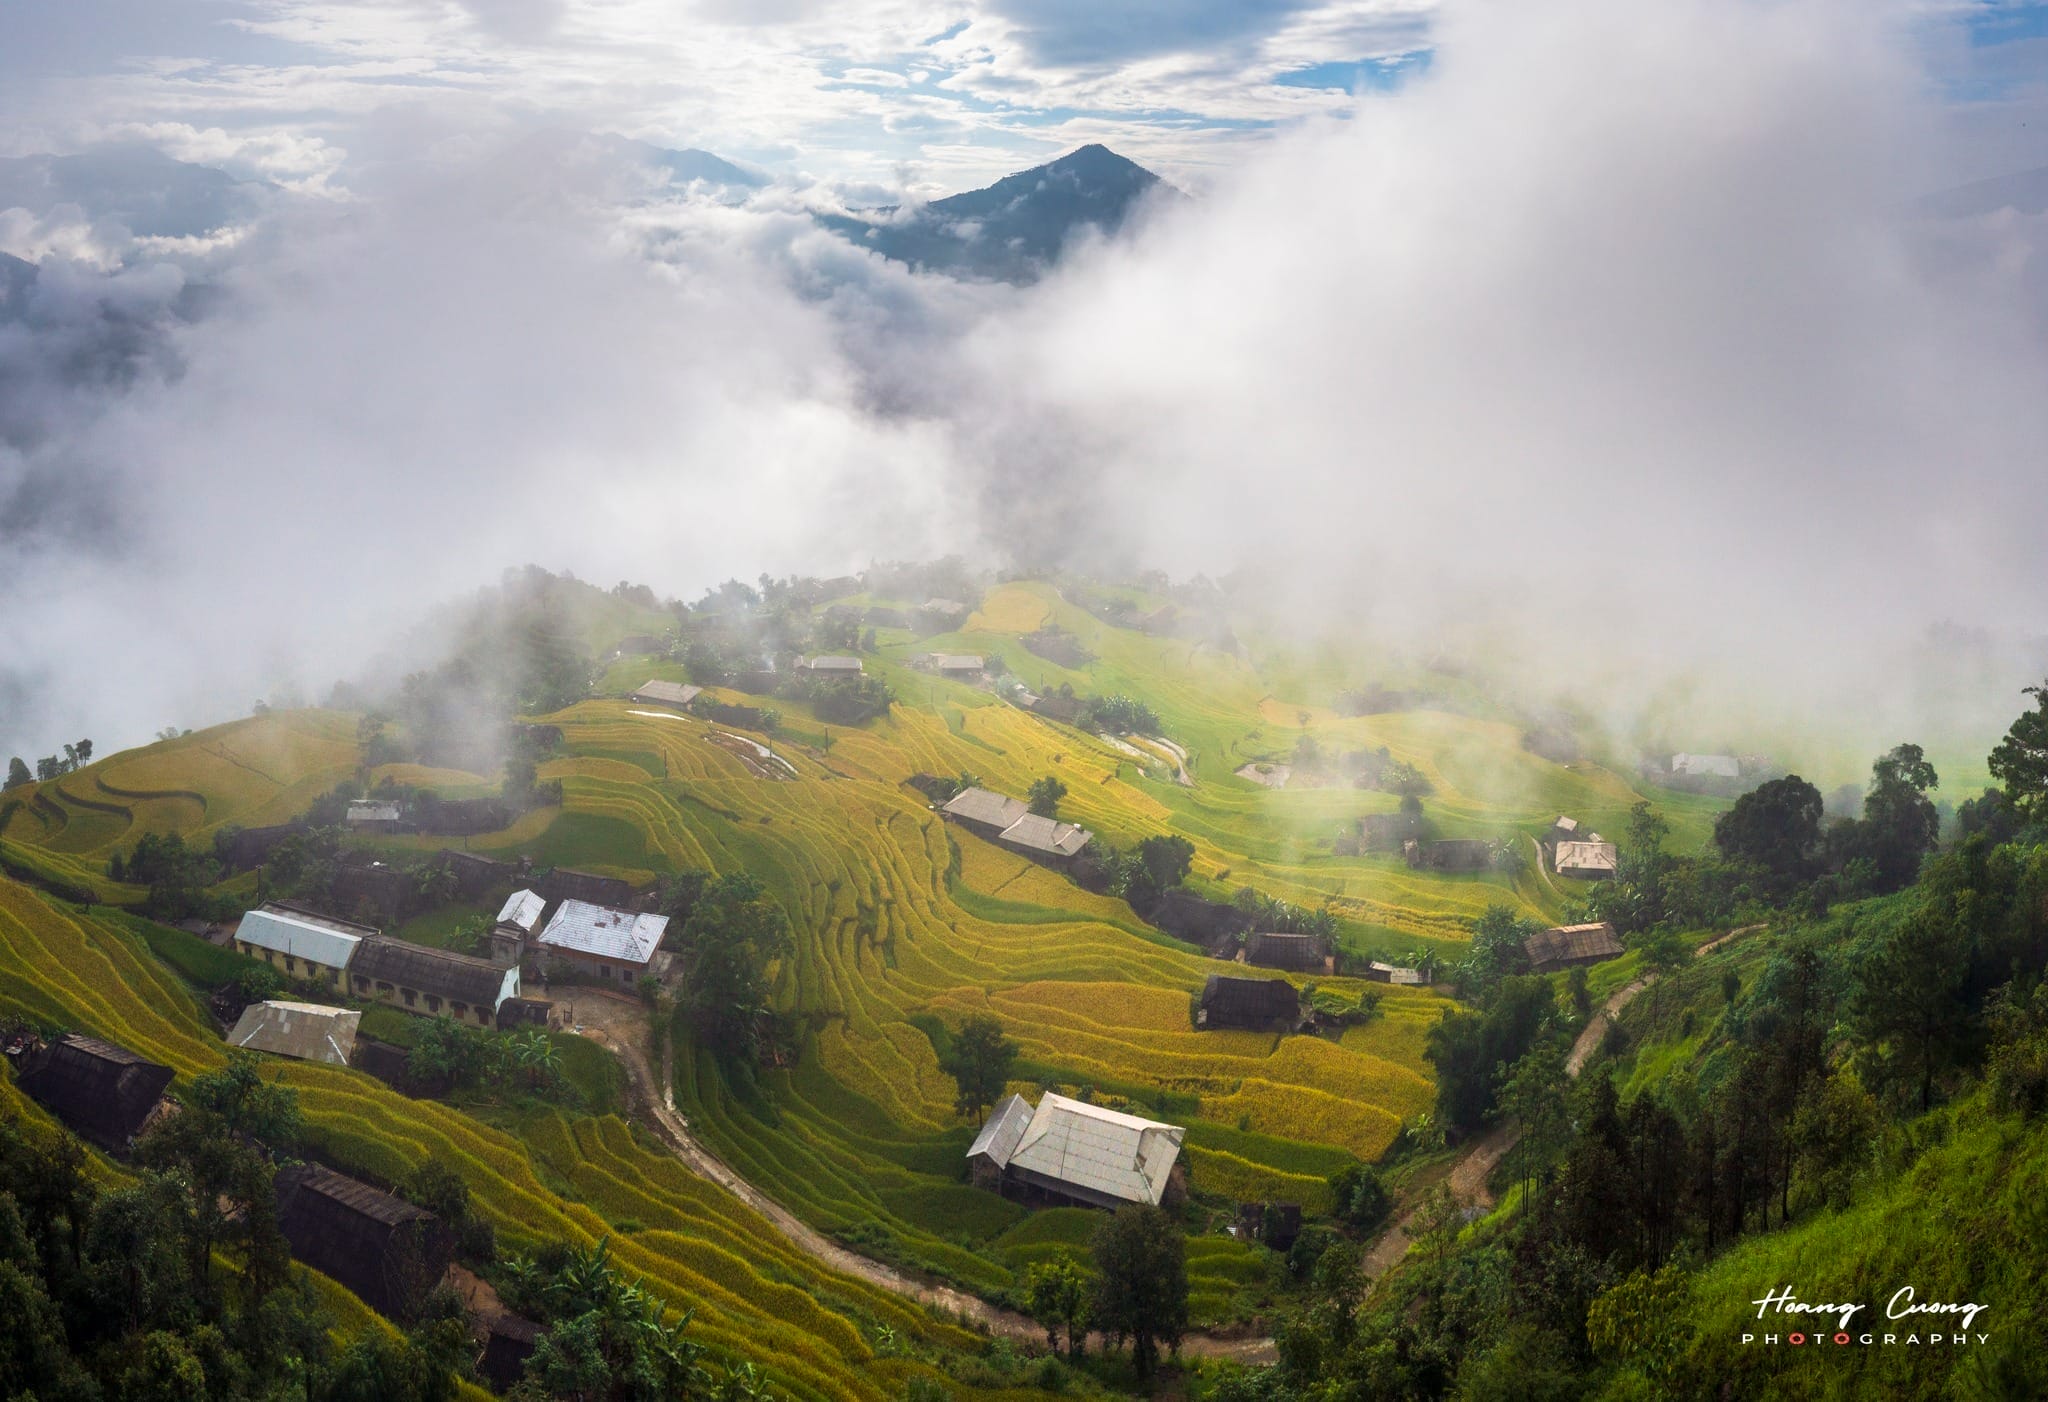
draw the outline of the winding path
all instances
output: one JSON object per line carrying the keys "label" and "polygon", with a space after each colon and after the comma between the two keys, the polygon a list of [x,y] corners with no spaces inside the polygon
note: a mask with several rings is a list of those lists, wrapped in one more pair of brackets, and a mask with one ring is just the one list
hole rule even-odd
{"label": "winding path", "polygon": [[[1486,1182],[1494,1168],[1519,1139],[1519,1129],[1512,1125],[1500,1125],[1473,1143],[1455,1162],[1447,1180],[1452,1196],[1461,1206],[1490,1208],[1495,1202]],[[1565,1067],[1568,1077],[1576,1078],[1590,1060],[1610,1027],[1630,1001],[1656,981],[1654,974],[1644,974],[1615,991],[1579,1033],[1567,1057]],[[1369,1280],[1379,1278],[1405,1255],[1412,1242],[1412,1227],[1420,1211],[1419,1205],[1402,1214],[1370,1248],[1362,1267]],[[1761,923],[1737,928],[1697,947],[1693,958],[1701,958],[1739,936],[1766,928]]]}
{"label": "winding path", "polygon": [[[1025,1343],[1044,1344],[1045,1330],[1026,1315],[1001,1308],[967,1292],[919,1277],[856,1253],[811,1227],[744,1179],[695,1138],[668,1089],[667,1066],[658,1080],[645,1049],[647,1022],[644,1004],[618,994],[581,986],[563,992],[557,1001],[574,1007],[577,1024],[573,1030],[611,1050],[625,1067],[644,1121],[685,1166],[744,1201],[800,1249],[831,1268],[958,1317],[991,1333]],[[1249,1364],[1273,1363],[1277,1356],[1271,1338],[1249,1333],[1192,1332],[1181,1341],[1181,1355],[1232,1359]],[[1106,1346],[1101,1334],[1089,1335],[1087,1346],[1098,1350]]]}

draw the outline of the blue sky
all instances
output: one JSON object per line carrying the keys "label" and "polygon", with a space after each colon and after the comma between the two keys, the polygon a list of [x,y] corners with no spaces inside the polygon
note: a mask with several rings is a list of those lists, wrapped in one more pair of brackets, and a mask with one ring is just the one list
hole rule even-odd
{"label": "blue sky", "polygon": [[[1351,113],[1355,93],[1392,89],[1428,71],[1442,9],[1432,0],[826,0],[155,0],[11,0],[8,44],[0,48],[0,155],[138,135],[180,155],[291,183],[320,184],[339,175],[395,111],[450,127],[519,119],[618,132],[668,145],[704,147],[790,177],[936,192],[974,185],[1089,141],[1103,141],[1195,188],[1276,129]],[[2048,0],[1901,0],[1869,7],[1873,21],[1901,17],[1922,36],[1933,80],[1984,138],[1987,168],[2048,153]],[[1484,17],[1489,0],[1458,5]]]}

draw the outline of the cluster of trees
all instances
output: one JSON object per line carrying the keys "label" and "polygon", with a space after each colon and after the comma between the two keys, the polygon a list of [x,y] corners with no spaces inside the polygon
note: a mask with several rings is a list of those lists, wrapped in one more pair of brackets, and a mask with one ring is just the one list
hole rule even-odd
{"label": "cluster of trees", "polygon": [[19,755],[10,759],[5,782],[0,788],[10,789],[33,782],[46,781],[60,777],[90,763],[93,751],[93,742],[87,739],[63,745],[61,755],[52,755],[41,758],[36,763],[33,777],[26,762]]}
{"label": "cluster of trees", "polygon": [[880,677],[861,675],[831,678],[793,677],[784,683],[780,694],[809,702],[820,719],[836,724],[855,725],[886,715],[896,697]]}
{"label": "cluster of trees", "polygon": [[586,1248],[555,1240],[531,1254],[507,1258],[501,1272],[500,1295],[509,1306],[543,1326],[523,1377],[506,1395],[513,1402],[731,1402],[766,1402],[775,1395],[752,1364],[723,1365],[689,1335],[693,1312],[671,1313],[659,1297],[628,1277],[611,1261],[608,1237]]}
{"label": "cluster of trees", "polygon": [[[1949,848],[1930,853],[1932,771],[1910,745],[1881,758],[1861,817],[1824,827],[1818,796],[1793,775],[1759,788],[1720,823],[1717,858],[1689,865],[1664,856],[1654,814],[1637,813],[1627,901],[1661,979],[1630,1019],[1655,1040],[1657,1061],[1637,1064],[1628,1093],[1600,1062],[1576,1086],[1563,1070],[1571,1032],[1591,1011],[1584,984],[1518,976],[1511,955],[1521,932],[1509,910],[1488,911],[1464,973],[1477,1007],[1448,1017],[1430,1036],[1441,1121],[1464,1130],[1511,1118],[1519,1135],[1500,1173],[1521,1189],[1518,1210],[1469,1233],[1449,1196],[1420,1205],[1409,1262],[1366,1300],[1350,1264],[1313,1271],[1309,1291],[1277,1331],[1281,1366],[1229,1380],[1217,1395],[1226,1402],[1283,1402],[1332,1396],[1575,1397],[1704,1394],[1677,1371],[1691,1332],[1685,1304],[1693,1271],[1732,1242],[1851,1205],[1904,1171],[1933,1138],[1987,1114],[2020,1117],[2017,1133],[2037,1135],[2048,1101],[2048,836],[2048,700],[2015,725],[1994,772],[2004,783]],[[1736,945],[1703,966],[1669,933],[1709,878],[1739,880],[1752,903],[1778,902],[1769,945]],[[2002,1395],[2039,1395],[2048,1375],[2029,1354],[2001,1354]],[[1971,1102],[1968,1118],[1915,1122],[1948,1099]],[[1617,1026],[1603,1046],[1624,1055],[1632,1040]]]}
{"label": "cluster of trees", "polygon": [[1340,774],[1355,787],[1385,791],[1416,798],[1430,793],[1432,787],[1420,770],[1408,762],[1394,758],[1385,745],[1373,750],[1328,751],[1313,735],[1303,735],[1296,743],[1290,762],[1294,769],[1305,775],[1332,773]]}
{"label": "cluster of trees", "polygon": [[561,1055],[549,1033],[537,1026],[513,1031],[497,1031],[437,1017],[421,1020],[417,1036],[407,1055],[407,1072],[411,1082],[436,1094],[496,1087],[545,1096],[563,1092]]}
{"label": "cluster of trees", "polygon": [[208,895],[208,889],[221,879],[222,865],[213,852],[186,844],[181,834],[145,834],[125,859],[118,851],[108,860],[111,878],[149,888],[143,909],[148,915],[167,921],[224,914],[220,902]]}
{"label": "cluster of trees", "polygon": [[683,976],[678,1007],[697,1042],[722,1058],[729,1070],[748,1078],[761,1053],[764,1027],[773,1021],[768,1004],[770,964],[792,949],[787,918],[758,879],[743,871],[713,878],[700,873],[672,880],[664,890],[673,921],[681,919],[676,941]]}
{"label": "cluster of trees", "polygon": [[1312,911],[1246,886],[1238,889],[1233,896],[1232,906],[1252,920],[1252,928],[1261,932],[1309,934],[1331,941],[1337,933],[1337,916],[1327,908]]}
{"label": "cluster of trees", "polygon": [[1163,735],[1163,725],[1157,714],[1147,705],[1123,693],[1092,698],[1082,704],[1081,721],[1082,726],[1115,734],[1132,733],[1150,736]]}
{"label": "cluster of trees", "polygon": [[969,1015],[958,1032],[954,1034],[940,1057],[941,1065],[955,1080],[957,1090],[955,1113],[981,1121],[983,1115],[1003,1094],[1020,1051],[1017,1045],[1006,1037],[998,1019],[986,1014]]}
{"label": "cluster of trees", "polygon": [[1055,776],[1047,775],[1031,782],[1027,791],[1027,802],[1031,813],[1050,818],[1057,817],[1059,805],[1067,795],[1068,789],[1064,782]]}
{"label": "cluster of trees", "polygon": [[1176,1350],[1188,1327],[1188,1285],[1184,1236],[1170,1215],[1155,1206],[1123,1206],[1099,1221],[1091,1241],[1092,1274],[1064,1255],[1030,1268],[1023,1285],[1024,1307],[1047,1332],[1048,1346],[1058,1353],[1062,1335],[1070,1358],[1082,1353],[1088,1328],[1100,1331],[1116,1349],[1129,1340],[1138,1376],[1149,1377],[1157,1366],[1161,1346]]}
{"label": "cluster of trees", "polygon": [[287,1151],[302,1131],[294,1092],[261,1079],[251,1058],[233,1057],[224,1068],[195,1077],[179,1112],[138,1142],[137,1175],[117,1188],[101,1188],[75,1139],[42,1134],[15,1120],[0,1121],[0,1354],[0,1395],[60,1402],[118,1396],[150,1402],[199,1397],[235,1402],[291,1396],[313,1402],[441,1402],[455,1395],[454,1368],[468,1348],[459,1315],[427,1308],[408,1335],[392,1338],[374,1330],[338,1349],[331,1338],[334,1322],[309,1288],[292,1280],[289,1251],[276,1219],[271,1148]]}

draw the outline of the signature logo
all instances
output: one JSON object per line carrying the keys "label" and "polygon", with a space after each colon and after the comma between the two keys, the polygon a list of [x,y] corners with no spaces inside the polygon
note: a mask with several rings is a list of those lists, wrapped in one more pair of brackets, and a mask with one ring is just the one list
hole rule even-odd
{"label": "signature logo", "polygon": [[[1867,1308],[1862,1302],[1811,1302],[1801,1299],[1792,1287],[1774,1287],[1754,1301],[1759,1322],[1771,1316],[1790,1316],[1789,1322],[1814,1321],[1810,1326],[1783,1334],[1742,1334],[1743,1344],[1760,1341],[1766,1344],[1892,1344],[1902,1341],[1898,1332],[1854,1332],[1857,1316]],[[1893,1292],[1884,1303],[1883,1316],[1897,1330],[1904,1330],[1903,1340],[1906,1344],[1987,1342],[1988,1335],[1971,1333],[1976,1318],[1988,1308],[1976,1302],[1921,1301],[1910,1283]],[[1923,1336],[1919,1331],[1922,1327],[1943,1329]],[[1949,1332],[1945,1327],[1952,1322],[1961,1332]]]}

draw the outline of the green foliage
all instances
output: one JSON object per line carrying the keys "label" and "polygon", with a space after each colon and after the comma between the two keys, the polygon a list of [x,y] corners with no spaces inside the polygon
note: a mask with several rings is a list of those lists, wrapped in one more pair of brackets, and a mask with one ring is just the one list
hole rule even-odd
{"label": "green foliage", "polygon": [[681,933],[684,978],[681,1005],[699,1042],[733,1062],[752,1062],[759,1054],[760,1022],[767,1012],[767,965],[791,949],[787,921],[780,907],[768,899],[761,881],[743,872],[720,877],[704,886]]}
{"label": "green foliage", "polygon": [[1767,782],[1737,799],[1732,809],[1715,820],[1713,840],[1727,861],[1751,864],[1767,872],[1780,891],[1810,874],[1820,843],[1824,800],[1818,789],[1795,774]]}
{"label": "green foliage", "polygon": [[1083,1340],[1090,1293],[1088,1278],[1070,1257],[1061,1255],[1031,1267],[1025,1277],[1023,1295],[1027,1312],[1046,1330],[1048,1346],[1058,1352],[1060,1333],[1064,1332],[1068,1356],[1078,1355]]}
{"label": "green foliage", "polygon": [[1392,1213],[1393,1197],[1376,1169],[1369,1165],[1353,1163],[1329,1178],[1333,1215],[1356,1232],[1368,1235],[1375,1233]]}
{"label": "green foliage", "polygon": [[968,1017],[952,1040],[942,1065],[955,1081],[958,1092],[955,1103],[955,1113],[980,1119],[982,1112],[1000,1097],[1018,1056],[1018,1045],[1006,1038],[999,1020],[984,1013]]}
{"label": "green foliage", "polygon": [[1104,1218],[1096,1230],[1091,1247],[1097,1280],[1092,1305],[1092,1321],[1120,1347],[1124,1339],[1131,1339],[1134,1365],[1142,1378],[1150,1375],[1157,1363],[1159,1342],[1177,1348],[1188,1321],[1188,1283],[1185,1238],[1168,1214],[1151,1206],[1124,1206]]}
{"label": "green foliage", "polygon": [[1059,804],[1068,794],[1067,786],[1057,776],[1047,775],[1033,781],[1030,785],[1027,794],[1030,812],[1045,817],[1056,817]]}
{"label": "green foliage", "polygon": [[1991,774],[2003,784],[2006,801],[2015,811],[2031,822],[2048,823],[2048,681],[2039,686],[2026,688],[2024,694],[2035,697],[2036,705],[2015,720],[2007,734],[1991,752],[1988,763]]}
{"label": "green foliage", "polygon": [[1555,1004],[1549,980],[1531,976],[1511,976],[1501,981],[1486,1008],[1476,1012],[1451,1012],[1428,1031],[1427,1054],[1437,1073],[1436,1115],[1440,1122],[1453,1129],[1470,1132],[1491,1123],[1497,1110],[1496,1100],[1507,1066],[1519,1061],[1555,1025]]}

